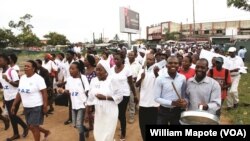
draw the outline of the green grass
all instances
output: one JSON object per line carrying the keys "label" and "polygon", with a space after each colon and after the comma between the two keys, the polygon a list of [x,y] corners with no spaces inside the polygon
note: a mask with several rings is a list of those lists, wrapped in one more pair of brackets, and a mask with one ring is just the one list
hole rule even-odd
{"label": "green grass", "polygon": [[[249,70],[247,74],[242,74],[241,77],[238,89],[239,91],[239,97],[240,101],[239,102],[239,107],[236,109],[231,110],[229,111],[223,110],[222,114],[226,117],[230,119],[232,122],[232,124],[250,124],[250,88],[250,73]],[[250,63],[246,63],[245,65],[249,68],[250,68]],[[225,101],[224,105],[226,103]]]}
{"label": "green grass", "polygon": [[18,55],[18,59],[17,63],[19,66],[21,70],[22,71],[23,71],[24,65],[24,63],[28,60],[42,59],[42,61],[45,53],[22,53]]}

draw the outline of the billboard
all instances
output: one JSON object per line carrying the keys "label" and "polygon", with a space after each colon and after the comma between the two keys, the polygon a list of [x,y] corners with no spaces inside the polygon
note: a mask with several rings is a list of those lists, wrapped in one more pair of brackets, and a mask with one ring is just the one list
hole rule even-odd
{"label": "billboard", "polygon": [[139,33],[140,31],[139,17],[139,13],[138,13],[134,11],[124,7],[120,7],[120,31],[124,33]]}

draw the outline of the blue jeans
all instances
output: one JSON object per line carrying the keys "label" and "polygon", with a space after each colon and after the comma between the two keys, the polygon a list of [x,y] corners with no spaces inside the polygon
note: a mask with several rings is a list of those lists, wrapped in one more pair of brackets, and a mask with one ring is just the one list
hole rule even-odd
{"label": "blue jeans", "polygon": [[72,120],[74,127],[76,127],[78,129],[79,133],[84,133],[84,129],[83,124],[84,117],[85,109],[76,109],[78,110],[72,109]]}

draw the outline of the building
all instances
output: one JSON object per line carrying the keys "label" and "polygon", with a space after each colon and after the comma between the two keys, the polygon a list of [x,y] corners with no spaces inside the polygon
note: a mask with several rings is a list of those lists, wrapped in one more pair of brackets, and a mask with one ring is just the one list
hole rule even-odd
{"label": "building", "polygon": [[146,28],[147,38],[148,41],[153,41],[158,42],[164,40],[165,35],[167,32],[170,33],[176,33],[181,35],[180,38],[181,41],[207,41],[222,42],[220,43],[231,41],[237,39],[250,39],[250,20],[241,20],[237,21],[230,21],[214,22],[198,23],[192,24],[188,24],[176,23],[171,21],[165,22],[160,23],[160,24],[149,26]]}

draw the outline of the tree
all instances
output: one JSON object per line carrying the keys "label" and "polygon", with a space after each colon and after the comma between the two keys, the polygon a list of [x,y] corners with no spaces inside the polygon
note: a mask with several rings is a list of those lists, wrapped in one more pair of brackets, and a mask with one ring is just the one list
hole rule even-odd
{"label": "tree", "polygon": [[9,27],[20,30],[21,32],[17,37],[18,40],[20,44],[28,47],[33,46],[40,46],[41,44],[39,39],[32,31],[33,25],[29,24],[30,20],[32,17],[32,15],[28,14],[27,14],[22,17],[21,16],[19,21],[15,23],[14,21],[10,21],[9,23]]}
{"label": "tree", "polygon": [[165,34],[165,38],[166,42],[168,40],[176,40],[176,36],[174,36],[178,33],[172,32],[173,33],[167,32]]}
{"label": "tree", "polygon": [[36,46],[40,46],[41,45],[40,40],[34,33],[30,32],[24,32],[26,33],[19,34],[17,37],[19,41],[20,44],[26,47]]}
{"label": "tree", "polygon": [[20,19],[16,24],[14,21],[10,21],[9,23],[9,27],[17,29],[22,31],[22,33],[28,32],[32,32],[32,30],[33,26],[30,24],[28,24],[28,23],[32,17],[32,15],[28,14],[27,14],[22,17],[20,17]]}
{"label": "tree", "polygon": [[68,41],[65,35],[60,34],[55,32],[51,32],[48,34],[44,35],[44,38],[47,38],[48,40],[47,44],[52,45],[66,45],[66,44]]}
{"label": "tree", "polygon": [[246,10],[246,11],[250,11],[250,7],[249,0],[227,0],[227,6],[229,7],[233,6],[239,9]]}
{"label": "tree", "polygon": [[17,39],[13,33],[10,29],[0,29],[0,47],[15,46],[18,44],[18,40]]}

